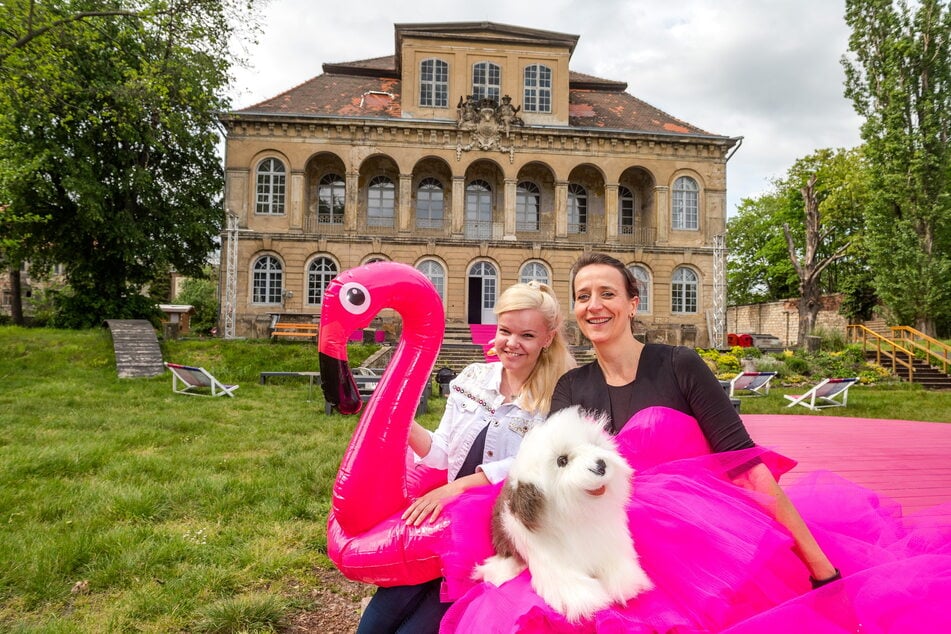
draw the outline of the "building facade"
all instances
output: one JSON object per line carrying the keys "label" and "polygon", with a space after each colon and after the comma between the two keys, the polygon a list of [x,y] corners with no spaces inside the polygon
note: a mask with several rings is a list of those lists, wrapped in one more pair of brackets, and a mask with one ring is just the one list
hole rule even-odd
{"label": "building facade", "polygon": [[486,22],[395,25],[395,54],[361,61],[323,65],[323,73],[269,100],[221,116],[225,131],[226,208],[230,229],[222,236],[222,325],[225,335],[263,337],[276,319],[317,319],[325,285],[341,271],[379,258],[413,265],[431,279],[442,296],[448,321],[463,324],[494,323],[493,306],[499,292],[514,282],[538,279],[551,284],[569,311],[569,267],[584,251],[607,251],[630,266],[641,283],[642,300],[638,326],[648,339],[707,346],[725,312],[723,235],[726,221],[726,162],[738,139],[709,133],[658,110],[626,92],[627,84],[573,72],[568,66],[579,36]]}

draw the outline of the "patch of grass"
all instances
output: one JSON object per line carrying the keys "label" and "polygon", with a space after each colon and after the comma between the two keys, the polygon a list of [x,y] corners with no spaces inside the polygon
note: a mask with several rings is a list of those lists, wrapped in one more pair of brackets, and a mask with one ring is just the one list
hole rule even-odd
{"label": "patch of grass", "polygon": [[[172,394],[169,374],[151,379],[118,379],[110,335],[104,329],[78,332],[0,327],[0,586],[0,630],[12,632],[230,632],[277,631],[305,598],[322,589],[321,572],[333,566],[326,557],[326,523],[332,483],[358,418],[324,414],[323,396],[300,379],[259,385],[259,371],[316,370],[316,348],[311,344],[258,341],[182,340],[163,342],[164,359],[203,366],[224,382],[241,384],[236,398],[199,398]],[[848,409],[824,410],[823,414],[902,418],[912,402],[915,420],[951,421],[951,395],[902,386],[851,387]],[[742,413],[790,413],[781,394],[793,390],[776,381],[769,397],[742,399]],[[440,419],[444,401],[436,395],[419,422],[433,429]],[[353,346],[350,363],[359,365],[376,346]]]}
{"label": "patch of grass", "polygon": [[[259,385],[260,370],[317,370],[316,346],[255,341],[185,340],[163,342],[164,359],[204,366],[220,379],[241,384],[236,399],[189,397],[172,394],[170,374],[150,379],[118,379],[110,335],[105,330],[65,331],[0,327],[0,524],[0,630],[26,632],[125,631],[269,631],[294,607],[280,597],[286,581],[320,584],[316,571],[333,566],[326,557],[325,528],[332,482],[358,417],[326,416],[321,391],[298,379]],[[438,421],[443,403],[437,396],[420,422],[433,427]],[[353,346],[351,362],[360,364],[377,346]]]}
{"label": "patch of grass", "polygon": [[276,595],[255,593],[221,600],[204,607],[199,612],[194,631],[211,634],[225,634],[235,632],[276,632],[284,622],[284,615],[288,606],[286,601]]}

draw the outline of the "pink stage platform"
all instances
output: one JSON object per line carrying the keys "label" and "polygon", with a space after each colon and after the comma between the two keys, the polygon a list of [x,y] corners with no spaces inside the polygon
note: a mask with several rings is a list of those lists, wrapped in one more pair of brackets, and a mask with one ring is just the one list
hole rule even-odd
{"label": "pink stage platform", "polygon": [[951,523],[951,507],[932,509],[936,505],[951,502],[951,424],[900,420],[890,420],[808,415],[741,415],[756,443],[797,460],[799,464],[783,478],[782,482],[793,482],[810,472],[825,469],[833,471],[853,482],[874,490],[901,503],[906,516],[915,514],[936,515]]}

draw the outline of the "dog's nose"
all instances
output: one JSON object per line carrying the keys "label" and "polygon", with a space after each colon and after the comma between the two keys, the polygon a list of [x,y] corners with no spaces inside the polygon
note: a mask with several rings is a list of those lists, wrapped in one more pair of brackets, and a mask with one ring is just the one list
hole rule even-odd
{"label": "dog's nose", "polygon": [[600,476],[605,475],[606,471],[606,462],[602,459],[598,459],[595,464],[595,466],[590,469],[592,472]]}

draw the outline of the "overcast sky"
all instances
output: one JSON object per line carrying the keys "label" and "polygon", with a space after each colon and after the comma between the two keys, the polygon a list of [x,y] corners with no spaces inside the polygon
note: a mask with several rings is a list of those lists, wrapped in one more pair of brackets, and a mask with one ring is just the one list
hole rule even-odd
{"label": "overcast sky", "polygon": [[628,84],[628,92],[662,110],[714,134],[744,138],[728,163],[728,215],[733,215],[740,199],[759,195],[769,187],[770,179],[783,176],[794,161],[820,148],[858,146],[860,120],[843,94],[844,73],[839,59],[847,52],[848,28],[843,19],[844,0],[506,0],[412,0],[344,0],[338,3],[318,3],[311,0],[272,0],[262,14],[263,30],[256,45],[242,44],[239,51],[250,60],[250,68],[238,70],[232,106],[243,108],[283,92],[321,73],[323,63],[352,61],[394,54],[395,23],[487,21],[581,36],[569,64],[572,70]]}

